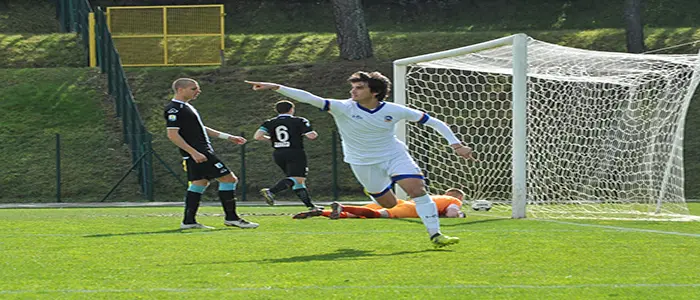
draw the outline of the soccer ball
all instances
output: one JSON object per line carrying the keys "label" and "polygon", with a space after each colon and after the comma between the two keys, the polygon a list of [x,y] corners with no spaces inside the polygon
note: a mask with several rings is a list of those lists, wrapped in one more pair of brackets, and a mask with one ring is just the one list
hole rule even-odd
{"label": "soccer ball", "polygon": [[476,211],[488,211],[492,208],[492,204],[490,201],[484,200],[475,200],[471,205],[472,209]]}

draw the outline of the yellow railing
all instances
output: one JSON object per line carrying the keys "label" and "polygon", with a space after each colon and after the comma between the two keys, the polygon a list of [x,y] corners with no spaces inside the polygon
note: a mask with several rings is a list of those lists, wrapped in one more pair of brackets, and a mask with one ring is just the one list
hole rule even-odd
{"label": "yellow railing", "polygon": [[222,63],[224,47],[224,5],[174,5],[172,6],[137,6],[111,7],[107,8],[107,21],[111,34],[124,66],[220,65]]}

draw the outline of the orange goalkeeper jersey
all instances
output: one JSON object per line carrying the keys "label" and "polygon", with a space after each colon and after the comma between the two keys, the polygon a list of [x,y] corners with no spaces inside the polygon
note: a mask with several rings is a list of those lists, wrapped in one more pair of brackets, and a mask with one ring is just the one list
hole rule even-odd
{"label": "orange goalkeeper jersey", "polygon": [[[415,202],[411,201],[402,201],[402,202],[394,207],[387,210],[390,218],[419,218],[415,206]],[[453,204],[460,208],[462,207],[462,202],[458,199],[450,196],[442,195],[436,195],[431,197],[436,204],[439,217],[440,216],[444,216],[448,207]]]}
{"label": "orange goalkeeper jersey", "polygon": [[440,216],[444,216],[448,207],[453,204],[457,206],[457,207],[461,209],[462,205],[462,201],[454,197],[449,196],[445,195],[438,195],[434,196],[430,196],[436,204],[437,208],[437,210]]}
{"label": "orange goalkeeper jersey", "polygon": [[[383,207],[382,206],[378,204],[373,202],[374,203],[371,203],[363,206],[365,207],[377,210],[383,209]],[[407,202],[406,201],[401,199],[397,199],[397,206],[402,204],[403,203]]]}

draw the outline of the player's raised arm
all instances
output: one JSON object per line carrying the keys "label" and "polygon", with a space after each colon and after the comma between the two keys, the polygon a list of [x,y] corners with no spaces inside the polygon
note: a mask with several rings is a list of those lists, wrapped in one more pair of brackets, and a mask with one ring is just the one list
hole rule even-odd
{"label": "player's raised arm", "polygon": [[410,108],[406,108],[404,111],[406,112],[405,119],[423,124],[424,124],[438,131],[448,142],[450,146],[454,149],[456,154],[462,157],[474,160],[472,150],[470,147],[463,145],[446,123],[438,119],[431,117],[426,113]]}
{"label": "player's raised arm", "polygon": [[298,101],[309,104],[322,109],[326,106],[328,101],[325,99],[303,90],[293,88],[273,83],[264,82],[244,81],[247,83],[251,84],[254,90],[273,90],[283,95]]}
{"label": "player's raised arm", "polygon": [[253,90],[275,90],[279,89],[280,85],[278,84],[265,82],[261,82],[247,81],[247,80],[243,82],[245,82],[252,85]]}
{"label": "player's raised arm", "polygon": [[453,132],[446,123],[442,121],[435,118],[429,117],[426,113],[421,120],[428,119],[424,121],[424,124],[433,128],[437,131],[446,139],[457,155],[469,159],[474,159],[472,155],[472,150],[470,147],[463,145],[461,141],[457,139]]}

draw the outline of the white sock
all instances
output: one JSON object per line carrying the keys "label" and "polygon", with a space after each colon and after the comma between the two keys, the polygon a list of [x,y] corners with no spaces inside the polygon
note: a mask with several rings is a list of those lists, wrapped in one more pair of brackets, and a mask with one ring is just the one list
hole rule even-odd
{"label": "white sock", "polygon": [[428,194],[422,196],[414,198],[416,205],[416,210],[431,237],[435,235],[440,233],[440,228],[439,217],[436,205]]}

